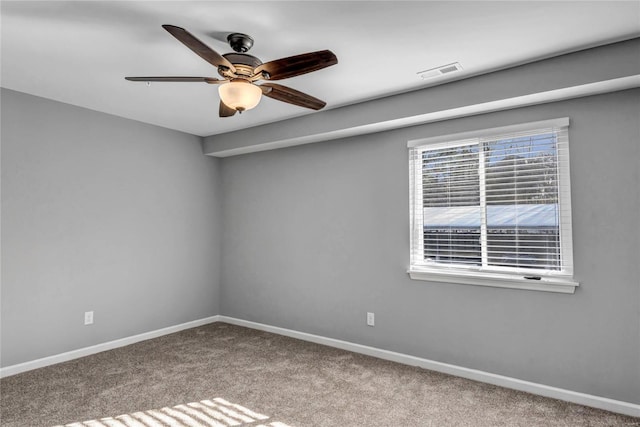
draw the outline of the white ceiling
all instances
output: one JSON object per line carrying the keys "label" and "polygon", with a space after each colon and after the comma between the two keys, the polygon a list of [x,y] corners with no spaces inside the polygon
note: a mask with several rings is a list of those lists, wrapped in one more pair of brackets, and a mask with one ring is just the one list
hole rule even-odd
{"label": "white ceiling", "polygon": [[[340,63],[333,67],[278,82],[325,100],[328,109],[423,87],[564,53],[640,36],[640,1],[535,1],[490,2],[486,1],[352,1],[215,1],[45,1],[1,1],[1,83],[3,87],[201,136],[217,134],[314,112],[264,97],[256,109],[228,118],[217,117],[219,99],[216,86],[203,83],[139,83],[124,80],[124,76],[199,76],[218,77],[216,70],[161,28],[162,23],[183,27],[221,54],[232,50],[223,40],[229,32],[245,32],[256,40],[250,53],[265,62],[297,54],[326,49],[335,53]],[[416,72],[459,61],[463,68],[461,72],[427,81],[420,80]]]}

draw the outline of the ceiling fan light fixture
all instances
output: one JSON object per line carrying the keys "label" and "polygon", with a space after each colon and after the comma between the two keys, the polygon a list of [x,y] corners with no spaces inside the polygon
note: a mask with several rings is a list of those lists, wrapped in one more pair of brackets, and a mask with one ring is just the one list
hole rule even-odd
{"label": "ceiling fan light fixture", "polygon": [[257,86],[248,81],[241,79],[235,79],[227,83],[221,84],[218,89],[221,101],[227,106],[240,112],[252,109],[257,106],[260,101],[262,94],[262,90]]}

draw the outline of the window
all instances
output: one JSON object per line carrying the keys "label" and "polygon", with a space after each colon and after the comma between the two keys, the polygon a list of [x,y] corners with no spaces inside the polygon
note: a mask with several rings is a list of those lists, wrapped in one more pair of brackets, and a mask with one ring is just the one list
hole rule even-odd
{"label": "window", "polygon": [[411,256],[409,274],[415,279],[573,293],[577,284],[573,279],[568,139],[569,118],[564,118],[420,140],[410,141]]}

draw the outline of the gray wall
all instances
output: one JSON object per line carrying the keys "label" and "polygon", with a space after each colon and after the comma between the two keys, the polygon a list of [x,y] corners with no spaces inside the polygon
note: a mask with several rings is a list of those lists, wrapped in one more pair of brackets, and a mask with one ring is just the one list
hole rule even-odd
{"label": "gray wall", "polygon": [[[221,311],[225,315],[353,342],[599,396],[640,404],[640,292],[639,161],[640,157],[639,90],[627,91],[477,116],[358,137],[227,158],[221,160],[223,237]],[[409,258],[408,163],[406,140],[566,116],[571,118],[570,136],[575,276],[582,284],[573,295],[462,285],[411,281],[406,274]],[[376,327],[366,327],[365,312],[376,312]],[[260,128],[244,131],[247,138],[259,138]]]}
{"label": "gray wall", "polygon": [[[453,120],[375,134],[217,160],[201,155],[200,138],[2,89],[2,273],[1,304],[2,367],[217,314],[221,314],[330,337],[619,400],[640,403],[640,225],[640,166],[639,89]],[[409,256],[407,140],[564,116],[571,117],[570,140],[576,278],[582,283],[574,295],[413,281],[406,274]],[[421,98],[443,93],[439,90],[408,95],[408,110],[421,111]],[[306,133],[307,119],[286,121],[285,134]],[[240,143],[261,142],[263,127],[242,131]],[[95,310],[95,325],[83,326],[83,311]],[[365,312],[376,312],[376,328],[365,326]]]}
{"label": "gray wall", "polygon": [[[2,273],[1,304],[2,367],[11,365],[218,314],[220,240],[218,174],[218,161],[201,155],[201,138],[3,89],[2,94]],[[83,326],[83,313],[90,310],[95,311],[95,324]]]}

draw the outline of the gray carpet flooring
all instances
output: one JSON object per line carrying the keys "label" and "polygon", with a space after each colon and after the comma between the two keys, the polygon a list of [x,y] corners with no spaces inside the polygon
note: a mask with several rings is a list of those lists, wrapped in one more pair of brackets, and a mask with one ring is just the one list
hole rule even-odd
{"label": "gray carpet flooring", "polygon": [[[215,323],[5,378],[0,381],[0,425],[4,427],[98,426],[173,425],[196,426],[209,426],[204,420],[218,417],[216,425],[252,427],[421,426],[640,426],[640,419],[620,415],[395,363],[281,336],[222,323]],[[184,414],[195,409],[202,411],[189,420]],[[248,414],[258,414],[262,417],[247,418]],[[152,420],[145,424],[142,417]]]}

